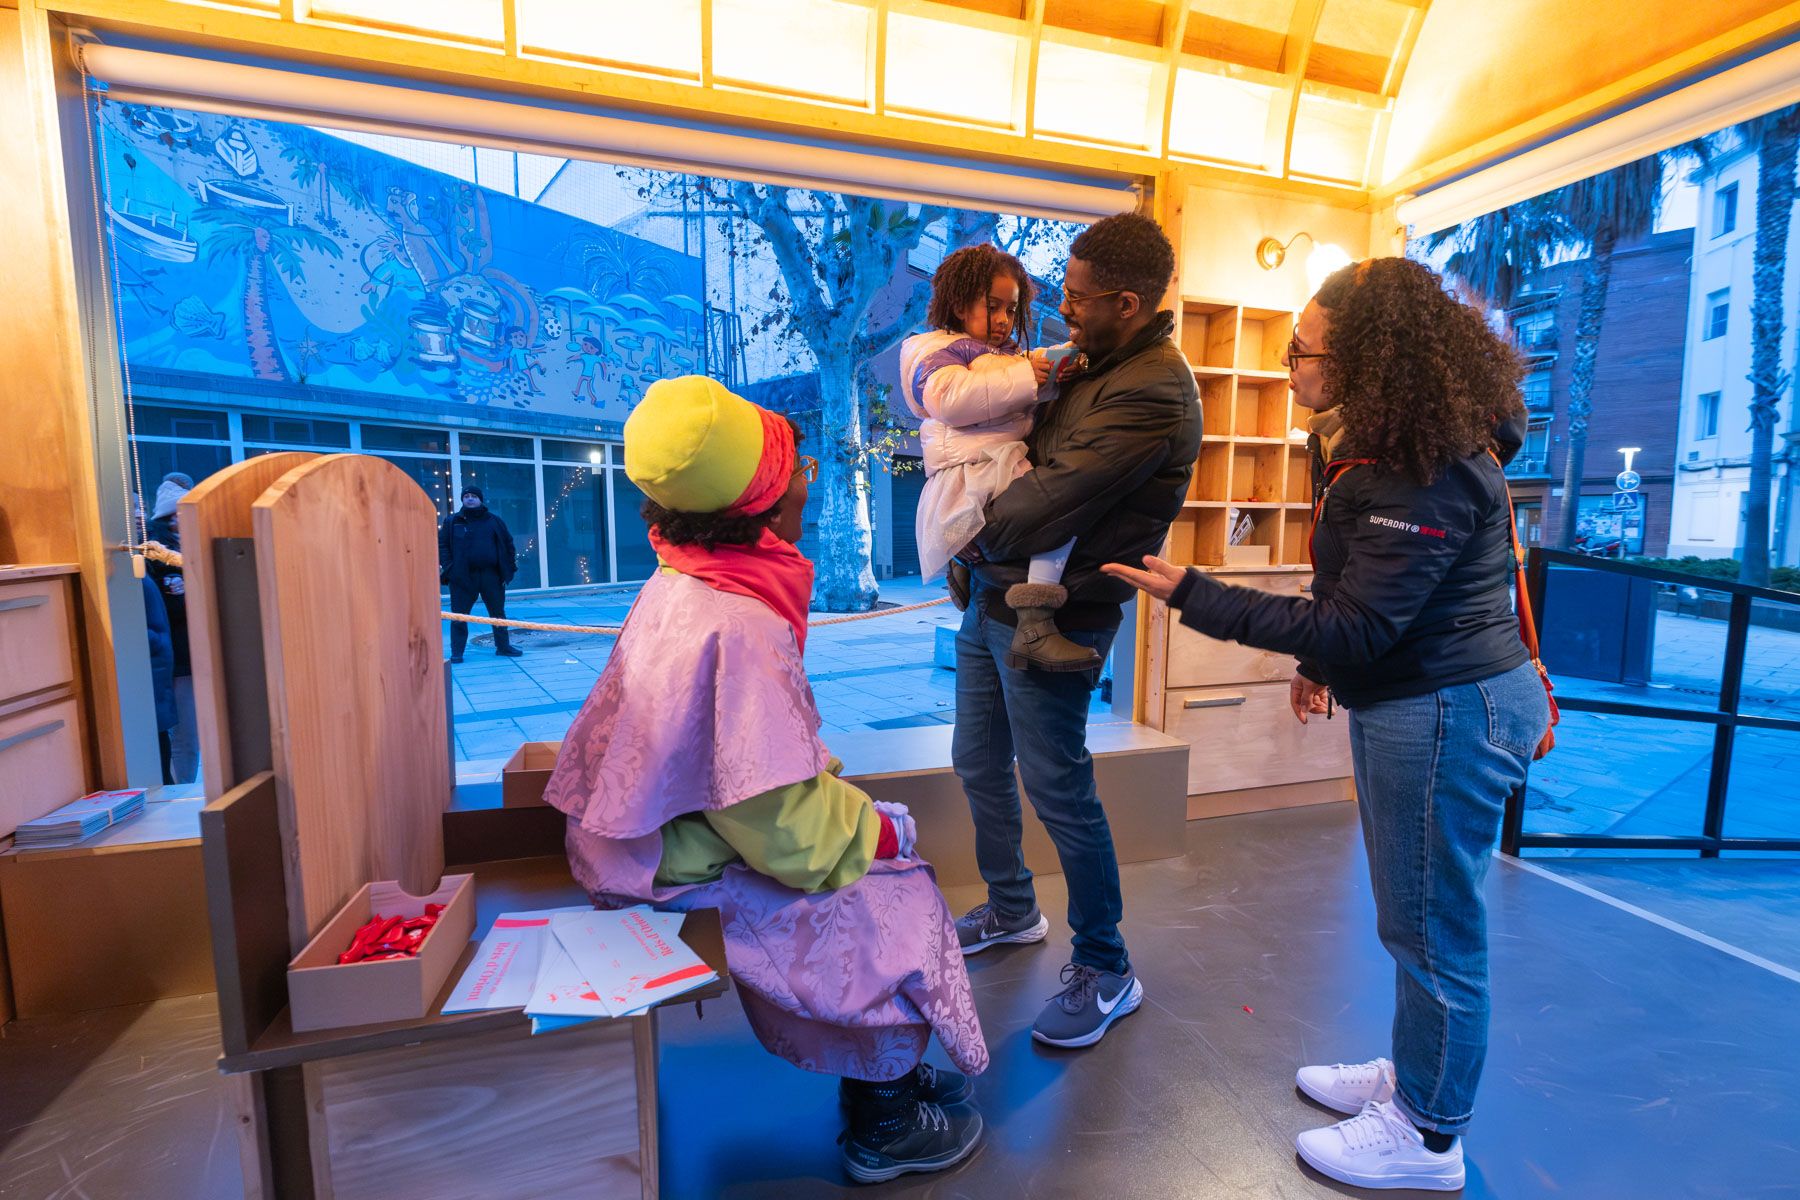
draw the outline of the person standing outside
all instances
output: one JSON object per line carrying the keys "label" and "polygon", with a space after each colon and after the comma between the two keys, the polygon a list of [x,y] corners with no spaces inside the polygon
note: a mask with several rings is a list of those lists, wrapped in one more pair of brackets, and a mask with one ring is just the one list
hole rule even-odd
{"label": "person standing outside", "polygon": [[1551,720],[1545,685],[1522,640],[1510,590],[1516,542],[1504,468],[1522,442],[1521,362],[1477,310],[1454,299],[1429,267],[1401,258],[1381,258],[1345,268],[1329,277],[1298,320],[1286,358],[1296,402],[1316,414],[1309,423],[1326,463],[1315,502],[1313,599],[1273,596],[1147,556],[1144,571],[1116,564],[1106,570],[1168,603],[1184,623],[1206,635],[1298,657],[1290,704],[1299,722],[1331,714],[1330,695],[1348,709],[1350,749],[1380,939],[1397,964],[1391,1058],[1299,1068],[1298,1089],[1350,1119],[1297,1137],[1301,1159],[1334,1180],[1360,1187],[1457,1190],[1466,1179],[1461,1136],[1469,1127],[1487,1046],[1490,1005],[1484,879],[1498,841],[1504,802],[1519,785]]}
{"label": "person standing outside", "polygon": [[[463,489],[460,510],[445,518],[439,528],[440,577],[449,587],[452,612],[469,614],[479,597],[490,617],[505,618],[505,589],[516,574],[516,552],[512,537],[503,520],[486,507],[481,488],[471,485]],[[468,624],[454,621],[451,630],[451,663],[462,663],[468,634]],[[522,657],[522,652],[511,645],[507,627],[495,626],[496,655],[506,657]]]}
{"label": "person standing outside", "polygon": [[1000,944],[1042,941],[1048,932],[1022,854],[1022,815],[1013,762],[1057,850],[1068,888],[1073,958],[1061,973],[1065,989],[1048,1003],[1034,1023],[1033,1037],[1052,1046],[1078,1047],[1096,1044],[1117,1019],[1137,1009],[1144,997],[1118,926],[1123,914],[1117,858],[1086,742],[1089,702],[1101,671],[1046,673],[1007,665],[1017,617],[1005,600],[1008,587],[1026,581],[1028,559],[1076,541],[1062,580],[1068,599],[1054,616],[1058,631],[1105,660],[1132,588],[1101,573],[1101,565],[1159,551],[1187,492],[1201,440],[1201,414],[1193,371],[1173,339],[1174,316],[1156,307],[1175,273],[1174,249],[1149,217],[1127,213],[1101,220],[1074,239],[1060,312],[1081,359],[1059,371],[1055,392],[1026,440],[1032,468],[986,504],[984,528],[963,555],[972,571],[972,594],[957,640],[957,704],[952,758],[969,800],[976,831],[976,856],[989,896],[958,921],[959,940],[966,955]]}
{"label": "person standing outside", "polygon": [[[155,581],[165,608],[172,647],[172,692],[176,720],[167,730],[170,746],[170,757],[167,783],[188,784],[198,778],[200,764],[183,567],[151,559],[147,564],[147,576]],[[188,474],[176,471],[166,474],[156,491],[152,517],[145,530],[146,540],[157,541],[177,554],[182,550],[177,514],[179,502],[195,484]]]}

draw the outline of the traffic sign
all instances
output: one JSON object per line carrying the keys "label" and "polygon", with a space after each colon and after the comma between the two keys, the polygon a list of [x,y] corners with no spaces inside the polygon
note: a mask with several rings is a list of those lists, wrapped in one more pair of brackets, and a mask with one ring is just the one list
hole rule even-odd
{"label": "traffic sign", "polygon": [[1616,476],[1616,485],[1620,492],[1635,492],[1641,484],[1641,477],[1636,471],[1626,470]]}
{"label": "traffic sign", "polygon": [[1622,490],[1614,493],[1612,505],[1613,509],[1620,512],[1637,511],[1639,504],[1639,497],[1634,491]]}

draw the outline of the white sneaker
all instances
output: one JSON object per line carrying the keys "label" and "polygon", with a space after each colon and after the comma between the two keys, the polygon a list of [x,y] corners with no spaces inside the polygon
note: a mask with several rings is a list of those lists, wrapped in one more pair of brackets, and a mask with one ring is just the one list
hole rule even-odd
{"label": "white sneaker", "polygon": [[1376,1189],[1406,1188],[1451,1191],[1464,1187],[1465,1171],[1460,1137],[1443,1155],[1431,1152],[1411,1122],[1389,1101],[1371,1101],[1358,1116],[1329,1127],[1302,1132],[1295,1141],[1300,1158],[1327,1177],[1357,1187]]}
{"label": "white sneaker", "polygon": [[1319,1103],[1339,1112],[1351,1115],[1359,1114],[1370,1101],[1386,1102],[1392,1099],[1396,1088],[1393,1063],[1384,1057],[1363,1064],[1302,1067],[1296,1074],[1296,1085],[1303,1093]]}

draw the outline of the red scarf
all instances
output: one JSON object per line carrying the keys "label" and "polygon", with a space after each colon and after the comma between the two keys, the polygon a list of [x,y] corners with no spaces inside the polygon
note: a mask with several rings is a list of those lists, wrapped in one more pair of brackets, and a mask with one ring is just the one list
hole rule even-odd
{"label": "red scarf", "polygon": [[814,576],[814,564],[790,544],[765,527],[758,542],[751,545],[718,545],[711,553],[699,545],[673,545],[663,540],[655,529],[650,531],[650,543],[663,563],[682,574],[692,576],[716,590],[759,599],[793,628],[800,652],[804,656],[808,626],[807,621]]}

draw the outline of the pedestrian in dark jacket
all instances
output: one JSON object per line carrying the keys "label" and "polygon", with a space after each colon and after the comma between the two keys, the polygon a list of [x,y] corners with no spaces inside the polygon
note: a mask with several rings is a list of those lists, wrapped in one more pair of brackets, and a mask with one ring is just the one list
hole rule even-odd
{"label": "pedestrian in dark jacket", "polygon": [[[170,783],[192,783],[198,776],[200,766],[183,567],[150,559],[146,570],[158,588],[166,614],[173,654],[172,681],[176,720],[168,730]],[[178,503],[194,487],[192,477],[179,471],[166,473],[155,494],[152,516],[146,528],[146,537],[178,553],[182,550],[178,519]]]}
{"label": "pedestrian in dark jacket", "polygon": [[[516,554],[513,539],[503,520],[486,508],[482,489],[472,485],[463,489],[461,509],[442,521],[439,532],[440,577],[449,587],[452,612],[470,614],[477,597],[482,601],[489,617],[505,618],[505,589],[517,573]],[[468,624],[454,621],[451,628],[451,662],[462,663],[468,634]],[[523,652],[511,646],[507,628],[495,626],[496,654],[507,657],[521,657]]]}
{"label": "pedestrian in dark jacket", "polygon": [[146,575],[142,581],[142,586],[162,780],[165,786],[176,782],[171,769],[172,750],[170,732],[178,724],[173,671],[174,655],[169,621],[161,593],[153,579]]}
{"label": "pedestrian in dark jacket", "polygon": [[1158,225],[1146,217],[1128,213],[1098,222],[1073,241],[1060,310],[1084,359],[1073,373],[1061,374],[1027,441],[1032,467],[986,504],[984,525],[967,557],[973,558],[973,594],[957,640],[957,700],[953,758],[975,818],[977,862],[988,888],[988,898],[957,922],[966,954],[1003,942],[1039,942],[1047,932],[1022,855],[1020,799],[1014,772],[1015,756],[1025,789],[1056,847],[1067,885],[1073,959],[1063,972],[1064,991],[1048,1003],[1033,1025],[1034,1038],[1063,1047],[1097,1043],[1116,1019],[1135,1010],[1144,997],[1119,930],[1122,909],[1117,858],[1086,743],[1090,697],[1100,671],[1048,673],[1009,666],[1016,616],[1005,600],[1008,587],[1026,581],[1029,558],[1075,542],[1061,582],[1068,594],[1054,621],[1066,638],[1107,657],[1132,588],[1101,573],[1101,564],[1157,551],[1183,504],[1201,441],[1201,416],[1193,371],[1171,338],[1173,315],[1155,308],[1173,276],[1174,252]]}
{"label": "pedestrian in dark jacket", "polygon": [[1465,1176],[1460,1135],[1468,1128],[1487,1043],[1489,1004],[1487,940],[1482,886],[1508,794],[1523,785],[1529,761],[1550,720],[1546,692],[1522,644],[1511,598],[1513,521],[1501,461],[1518,448],[1520,359],[1476,310],[1455,300],[1431,269],[1405,259],[1388,257],[1348,267],[1332,275],[1302,314],[1286,358],[1295,399],[1311,411],[1324,465],[1315,504],[1313,599],[1273,596],[1147,557],[1148,570],[1106,568],[1180,610],[1182,622],[1208,635],[1299,657],[1290,699],[1298,720],[1332,715],[1331,693],[1348,708],[1351,752],[1381,939],[1398,965],[1392,1059],[1300,1069],[1297,1086],[1327,1106],[1359,1116],[1298,1137],[1299,1155],[1327,1176],[1362,1187],[1460,1189]]}

